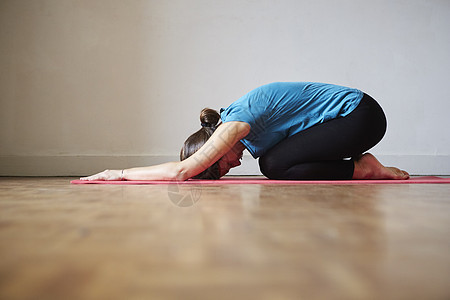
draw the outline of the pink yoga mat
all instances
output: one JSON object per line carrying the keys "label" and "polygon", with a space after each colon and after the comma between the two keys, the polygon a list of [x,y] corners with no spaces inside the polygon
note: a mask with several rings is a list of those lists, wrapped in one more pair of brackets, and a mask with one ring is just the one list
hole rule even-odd
{"label": "pink yoga mat", "polygon": [[227,177],[217,180],[201,180],[173,181],[144,180],[140,181],[106,181],[98,180],[94,181],[74,180],[70,182],[73,184],[108,184],[131,185],[154,184],[200,184],[204,185],[209,184],[278,184],[289,185],[312,184],[331,184],[338,185],[361,184],[450,184],[450,178],[445,178],[433,176],[428,176],[424,177],[413,177],[407,180],[312,180],[308,181],[304,180],[299,181],[297,180],[271,180],[264,178]]}

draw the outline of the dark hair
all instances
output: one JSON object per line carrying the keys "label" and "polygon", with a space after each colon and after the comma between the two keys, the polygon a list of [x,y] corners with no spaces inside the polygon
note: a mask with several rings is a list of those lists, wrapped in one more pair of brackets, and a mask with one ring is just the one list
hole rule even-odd
{"label": "dark hair", "polygon": [[[219,113],[215,110],[208,108],[204,108],[200,114],[200,120],[202,128],[187,138],[187,140],[185,141],[180,153],[180,159],[181,161],[186,159],[192,155],[201,148],[212,135],[216,129],[219,125],[220,117]],[[216,161],[212,166],[192,178],[199,179],[220,179],[220,174],[218,164]]]}

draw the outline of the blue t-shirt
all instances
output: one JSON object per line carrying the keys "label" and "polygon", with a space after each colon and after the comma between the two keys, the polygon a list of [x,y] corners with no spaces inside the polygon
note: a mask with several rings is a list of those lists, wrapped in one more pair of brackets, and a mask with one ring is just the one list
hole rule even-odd
{"label": "blue t-shirt", "polygon": [[240,98],[225,109],[221,108],[221,116],[222,122],[239,121],[246,122],[251,126],[250,133],[241,141],[254,158],[258,158],[271,148],[282,140],[317,124],[333,119],[346,116],[356,108],[363,97],[363,91],[351,88],[329,84],[308,82],[276,82],[259,87]]}

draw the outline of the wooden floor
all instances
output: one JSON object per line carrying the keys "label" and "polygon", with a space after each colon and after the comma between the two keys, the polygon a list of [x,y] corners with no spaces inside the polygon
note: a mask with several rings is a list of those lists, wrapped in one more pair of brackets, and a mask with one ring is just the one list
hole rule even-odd
{"label": "wooden floor", "polygon": [[70,178],[0,178],[0,299],[350,299],[450,299],[450,185],[319,185],[284,186],[280,185],[220,185],[196,186],[161,185],[151,186],[69,185]]}

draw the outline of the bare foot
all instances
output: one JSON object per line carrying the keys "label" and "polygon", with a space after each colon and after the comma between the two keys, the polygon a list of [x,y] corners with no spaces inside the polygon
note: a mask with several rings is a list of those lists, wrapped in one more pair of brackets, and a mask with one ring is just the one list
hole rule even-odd
{"label": "bare foot", "polygon": [[353,177],[353,179],[383,179],[404,180],[409,178],[409,174],[407,172],[394,167],[386,167],[381,164],[372,154],[368,153],[362,155],[359,159],[355,160],[355,167]]}

